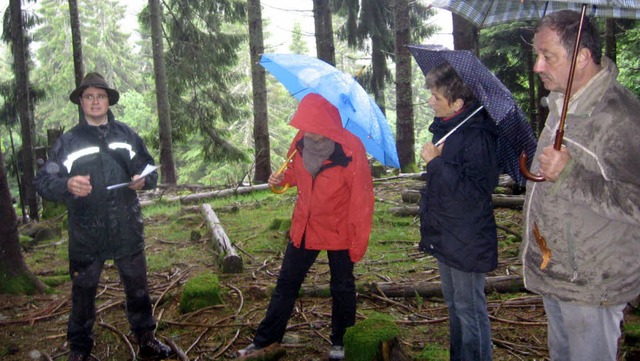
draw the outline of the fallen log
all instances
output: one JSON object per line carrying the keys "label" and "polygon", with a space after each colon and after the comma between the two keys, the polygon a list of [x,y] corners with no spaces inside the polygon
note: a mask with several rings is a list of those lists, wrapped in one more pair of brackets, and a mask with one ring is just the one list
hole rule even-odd
{"label": "fallen log", "polygon": [[[408,284],[403,284],[391,282],[370,282],[357,287],[358,292],[369,294],[378,294],[383,293],[386,297],[395,298],[401,298],[414,297],[418,295],[425,298],[436,297],[442,297],[441,286],[440,282],[420,282]],[[511,276],[498,276],[486,278],[485,293],[497,292],[498,293],[509,293],[525,291],[524,284],[521,276],[515,275]],[[330,294],[328,285],[303,285],[302,290],[302,295],[313,297],[326,297]]]}
{"label": "fallen log", "polygon": [[[508,195],[492,194],[492,201],[494,208],[506,208],[515,209],[522,208],[524,204],[524,195]],[[404,205],[402,206],[389,208],[389,212],[397,216],[414,216],[418,215],[418,206],[410,205]],[[403,202],[411,204],[419,203],[420,198],[419,192],[412,190],[408,190],[401,193]]]}
{"label": "fallen log", "polygon": [[[388,297],[415,297],[417,294],[425,298],[442,296],[441,287],[440,282],[418,282],[414,284],[399,284],[391,282],[375,282],[365,285],[370,293],[375,294],[381,292]],[[524,284],[521,276],[499,276],[486,278],[485,293],[497,292],[498,293],[510,293],[524,291]]]}
{"label": "fallen log", "polygon": [[419,214],[419,208],[418,206],[410,205],[402,205],[404,206],[395,207],[391,207],[388,211],[395,216],[401,217],[416,216]]}
{"label": "fallen log", "polygon": [[420,191],[416,190],[406,190],[401,193],[402,202],[406,203],[415,204],[419,203],[421,196]]}
{"label": "fallen log", "polygon": [[141,206],[146,206],[159,201],[168,202],[180,202],[183,204],[195,203],[209,198],[226,197],[234,195],[244,194],[256,191],[265,190],[269,188],[269,184],[260,184],[256,185],[239,187],[221,190],[193,194],[185,196],[177,196],[163,197],[145,200],[140,202]]}
{"label": "fallen log", "polygon": [[213,245],[220,256],[223,273],[240,273],[243,269],[243,260],[236,252],[222,226],[220,221],[210,205],[205,203],[201,207],[201,211],[204,217],[208,222],[212,237]]}
{"label": "fallen log", "polygon": [[513,209],[522,208],[524,204],[525,196],[523,195],[514,195],[492,194],[492,201],[494,208],[509,208]]}

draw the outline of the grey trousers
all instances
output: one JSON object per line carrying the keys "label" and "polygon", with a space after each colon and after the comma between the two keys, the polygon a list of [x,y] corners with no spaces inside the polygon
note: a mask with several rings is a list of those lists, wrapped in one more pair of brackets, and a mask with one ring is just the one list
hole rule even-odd
{"label": "grey trousers", "polygon": [[559,301],[546,297],[542,297],[548,321],[548,344],[551,361],[616,361],[618,341],[621,335],[621,322],[623,318],[623,310],[626,304],[606,307],[581,305]]}

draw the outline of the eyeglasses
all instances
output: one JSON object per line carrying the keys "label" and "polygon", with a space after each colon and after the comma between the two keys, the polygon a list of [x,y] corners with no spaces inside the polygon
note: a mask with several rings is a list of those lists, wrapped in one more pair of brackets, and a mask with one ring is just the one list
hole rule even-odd
{"label": "eyeglasses", "polygon": [[83,95],[82,98],[83,99],[87,101],[94,101],[92,100],[97,99],[100,101],[107,99],[108,99],[108,95],[103,94],[95,95],[92,94],[88,95]]}

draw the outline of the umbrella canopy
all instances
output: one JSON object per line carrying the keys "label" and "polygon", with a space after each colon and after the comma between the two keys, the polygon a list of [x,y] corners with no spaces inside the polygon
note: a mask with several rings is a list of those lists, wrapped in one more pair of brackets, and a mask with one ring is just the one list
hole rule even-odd
{"label": "umbrella canopy", "polygon": [[476,97],[496,123],[499,131],[498,144],[498,159],[504,172],[510,175],[513,180],[519,184],[524,184],[525,180],[519,169],[519,156],[523,151],[532,159],[536,149],[537,141],[532,129],[528,123],[524,114],[505,85],[469,51],[457,50],[448,50],[426,45],[410,45],[409,49],[425,75],[434,68],[444,63],[450,64],[465,83],[473,92]]}
{"label": "umbrella canopy", "polygon": [[[532,20],[539,19],[552,12],[566,9],[576,11],[580,9],[581,17],[570,68],[570,74],[565,95],[559,126],[556,132],[556,137],[553,148],[559,150],[562,143],[565,121],[568,108],[571,87],[576,64],[576,57],[579,50],[579,40],[581,36],[583,23],[585,16],[598,17],[608,17],[636,19],[640,19],[640,0],[557,0],[551,1],[529,0],[494,0],[490,1],[472,0],[433,0],[430,5],[451,11],[467,19],[478,27],[483,27],[516,20]],[[520,168],[528,180],[539,182],[546,180],[541,176],[533,175],[528,169],[530,158],[526,153],[521,153]]]}
{"label": "umbrella canopy", "polygon": [[317,58],[296,54],[262,54],[260,64],[280,81],[298,101],[310,93],[316,93],[324,97],[339,110],[343,126],[361,140],[368,153],[384,165],[400,168],[395,142],[386,118],[376,103],[359,84],[354,77]]}
{"label": "umbrella canopy", "polygon": [[551,1],[529,0],[434,0],[429,2],[431,6],[448,10],[461,16],[480,28],[513,21],[537,20],[552,12],[569,9],[580,12],[582,4],[589,4],[586,15],[593,17],[604,17],[619,18],[640,19],[640,0],[557,0]]}

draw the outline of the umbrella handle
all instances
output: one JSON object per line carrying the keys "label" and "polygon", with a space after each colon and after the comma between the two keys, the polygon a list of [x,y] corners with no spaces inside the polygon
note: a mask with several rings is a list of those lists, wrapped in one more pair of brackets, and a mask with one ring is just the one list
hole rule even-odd
{"label": "umbrella handle", "polygon": [[[519,157],[519,167],[521,172],[526,179],[535,182],[542,182],[546,180],[543,176],[535,175],[528,170],[527,165],[528,161],[528,157],[524,150]],[[556,136],[554,142],[554,149],[559,150],[561,149],[564,133],[564,129],[557,129]]]}
{"label": "umbrella handle", "polygon": [[528,159],[528,157],[525,151],[523,151],[520,156],[519,159],[519,167],[521,172],[526,179],[530,181],[537,182],[542,182],[546,180],[543,176],[532,174],[527,167]]}
{"label": "umbrella handle", "polygon": [[[291,160],[296,153],[298,149],[294,149],[294,150],[288,157],[285,161],[278,169],[276,172],[276,176],[280,174],[284,171]],[[279,188],[275,186],[270,186],[271,191],[274,193],[278,194],[282,194],[286,192],[290,186],[287,182],[285,185]]]}

